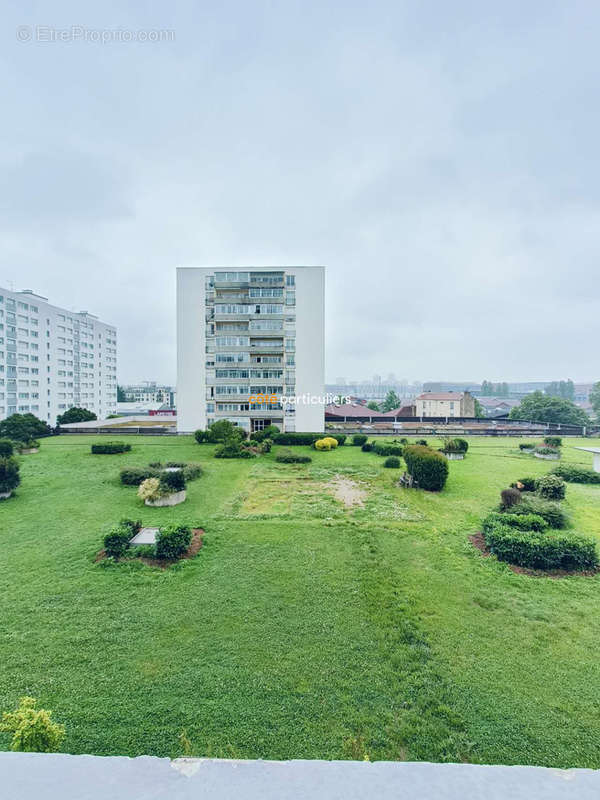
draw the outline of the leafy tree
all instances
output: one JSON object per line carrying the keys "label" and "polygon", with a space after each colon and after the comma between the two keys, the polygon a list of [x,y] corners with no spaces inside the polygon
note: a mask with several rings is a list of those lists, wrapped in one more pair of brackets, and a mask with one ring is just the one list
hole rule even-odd
{"label": "leafy tree", "polygon": [[573,400],[575,393],[574,382],[570,379],[568,380],[554,381],[547,385],[544,391],[546,395],[566,399]]}
{"label": "leafy tree", "polygon": [[400,398],[394,390],[389,390],[381,406],[381,411],[386,412],[391,411],[401,406],[401,402]]}
{"label": "leafy tree", "polygon": [[245,437],[245,432],[240,428],[227,419],[222,419],[214,422],[209,428],[210,442],[223,442],[226,440],[235,440],[239,441]]}
{"label": "leafy tree", "polygon": [[18,442],[27,442],[33,439],[45,436],[50,435],[51,431],[50,427],[44,422],[31,413],[25,414],[14,414],[0,422],[0,438],[8,438]]}
{"label": "leafy tree", "polygon": [[586,413],[569,400],[550,396],[537,390],[523,399],[519,405],[510,410],[510,418],[526,420],[532,422],[542,422],[581,425],[589,424],[589,419]]}
{"label": "leafy tree", "polygon": [[37,701],[32,697],[21,697],[18,708],[12,712],[4,712],[0,721],[0,731],[13,734],[11,745],[11,751],[28,752],[56,752],[59,748],[65,735],[64,726],[51,721],[52,712],[35,708]]}
{"label": "leafy tree", "polygon": [[126,402],[126,397],[125,392],[122,386],[118,385],[117,386],[117,402]]}
{"label": "leafy tree", "polygon": [[483,418],[487,415],[486,414],[483,407],[477,398],[474,398],[474,402],[475,416],[477,418]]}
{"label": "leafy tree", "polygon": [[591,404],[596,415],[600,417],[600,381],[594,384],[590,392],[589,396],[589,400]]}
{"label": "leafy tree", "polygon": [[72,407],[65,412],[57,417],[57,422],[59,425],[73,423],[97,420],[96,414],[86,409],[79,407]]}
{"label": "leafy tree", "polygon": [[380,408],[376,401],[371,401],[367,404],[367,408],[374,411],[379,412]]}

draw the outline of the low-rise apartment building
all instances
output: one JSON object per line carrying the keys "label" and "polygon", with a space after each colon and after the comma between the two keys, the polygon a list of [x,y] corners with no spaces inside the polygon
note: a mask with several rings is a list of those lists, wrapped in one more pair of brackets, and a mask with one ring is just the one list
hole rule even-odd
{"label": "low-rise apartment building", "polygon": [[177,414],[179,433],[208,428],[216,420],[226,418],[250,432],[273,424],[286,431],[323,431],[324,424],[324,267],[287,267],[204,268],[178,268],[177,273],[177,337],[178,345]]}
{"label": "low-rise apartment building", "polygon": [[468,392],[425,392],[417,397],[415,401],[416,411],[416,417],[475,417],[475,412],[474,397]]}
{"label": "low-rise apartment building", "polygon": [[114,326],[104,323],[87,311],[75,312],[50,304],[48,299],[29,290],[16,291],[0,288],[0,420],[16,413],[31,413],[51,425],[56,425],[56,417],[72,406],[83,407],[95,413],[100,419],[116,412],[117,390],[117,334]]}

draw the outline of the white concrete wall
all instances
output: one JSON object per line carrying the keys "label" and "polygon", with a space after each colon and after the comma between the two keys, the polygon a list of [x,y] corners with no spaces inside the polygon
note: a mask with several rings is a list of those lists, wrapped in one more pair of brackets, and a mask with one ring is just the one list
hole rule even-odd
{"label": "white concrete wall", "polygon": [[192,432],[197,429],[206,429],[206,406],[205,375],[206,371],[205,334],[206,329],[205,312],[205,277],[215,270],[200,268],[177,268],[177,427],[179,432]]}
{"label": "white concrete wall", "polygon": [[[288,272],[296,275],[296,395],[309,395],[323,397],[325,392],[324,385],[325,366],[324,362],[325,268],[321,266],[309,267],[289,268]],[[301,432],[320,432],[324,430],[324,403],[314,404],[299,404],[296,407],[295,430]]]}

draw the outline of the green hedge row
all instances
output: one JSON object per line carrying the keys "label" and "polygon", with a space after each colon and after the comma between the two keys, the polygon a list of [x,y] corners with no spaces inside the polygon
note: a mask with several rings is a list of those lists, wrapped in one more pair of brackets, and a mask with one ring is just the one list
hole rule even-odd
{"label": "green hedge row", "polygon": [[302,455],[298,455],[288,450],[283,450],[277,454],[275,460],[280,463],[309,463],[313,460],[310,456]]}
{"label": "green hedge row", "polygon": [[401,457],[403,456],[404,448],[402,445],[398,444],[378,442],[375,442],[372,447],[372,451],[381,456],[394,456]]}
{"label": "green hedge row", "polygon": [[535,495],[525,495],[520,503],[510,507],[509,513],[521,515],[534,514],[539,516],[546,520],[549,526],[556,529],[563,529],[567,527],[569,523],[569,517],[559,503],[546,500]]}
{"label": "green hedge row", "polygon": [[548,523],[544,518],[536,514],[531,513],[521,514],[517,514],[494,512],[490,512],[484,519],[482,523],[482,532],[485,534],[490,530],[498,525],[511,527],[523,530],[527,530],[542,531],[548,529]]}
{"label": "green hedge row", "polygon": [[508,526],[497,525],[490,528],[485,535],[486,543],[491,552],[495,554],[499,560],[534,569],[551,569],[580,570],[593,569],[598,566],[598,556],[595,543],[586,537],[574,534],[519,530]]}
{"label": "green hedge row", "polygon": [[108,442],[93,444],[91,446],[91,452],[94,454],[117,454],[131,451],[131,445],[127,443],[114,441],[112,442]]}
{"label": "green hedge row", "polygon": [[594,471],[594,470],[581,467],[575,465],[563,464],[554,468],[550,474],[557,475],[567,482],[587,484],[600,484],[600,473]]}

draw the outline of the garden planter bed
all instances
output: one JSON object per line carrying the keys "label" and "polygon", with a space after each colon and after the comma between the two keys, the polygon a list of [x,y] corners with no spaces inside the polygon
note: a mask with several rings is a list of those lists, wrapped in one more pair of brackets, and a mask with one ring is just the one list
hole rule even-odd
{"label": "garden planter bed", "polygon": [[[164,569],[179,561],[193,558],[203,546],[203,541],[204,529],[192,529],[192,540],[189,548],[180,558],[174,559],[159,559],[142,556],[138,556],[132,555],[122,559],[117,563],[125,563],[133,561],[141,562],[149,566]],[[96,556],[95,562],[98,563],[106,558],[106,553],[103,548]],[[136,551],[129,551],[133,553]]]}
{"label": "garden planter bed", "polygon": [[[534,569],[524,567],[516,565],[504,561],[498,563],[503,563],[507,565],[513,573],[526,575],[532,577],[558,579],[568,577],[595,577],[600,570],[573,571],[557,569],[550,570]],[[484,557],[488,557],[492,555],[486,544],[484,534],[479,532],[468,537],[471,543]]]}
{"label": "garden planter bed", "polygon": [[28,448],[24,449],[18,450],[19,455],[34,454],[39,452],[39,448]]}
{"label": "garden planter bed", "polygon": [[10,492],[0,492],[0,500],[4,500],[10,498],[12,495],[12,491]]}
{"label": "garden planter bed", "polygon": [[181,491],[172,493],[159,498],[156,500],[147,499],[144,501],[146,506],[157,507],[174,506],[184,502],[186,499],[186,489]]}
{"label": "garden planter bed", "polygon": [[521,453],[530,454],[535,452],[534,448],[524,448],[520,450]]}
{"label": "garden planter bed", "polygon": [[534,451],[534,456],[537,458],[545,460],[552,460],[556,461],[560,460],[560,455],[558,454],[549,454],[535,453]]}
{"label": "garden planter bed", "polygon": [[464,457],[464,453],[444,453],[444,454],[448,460],[463,460],[465,456]]}

